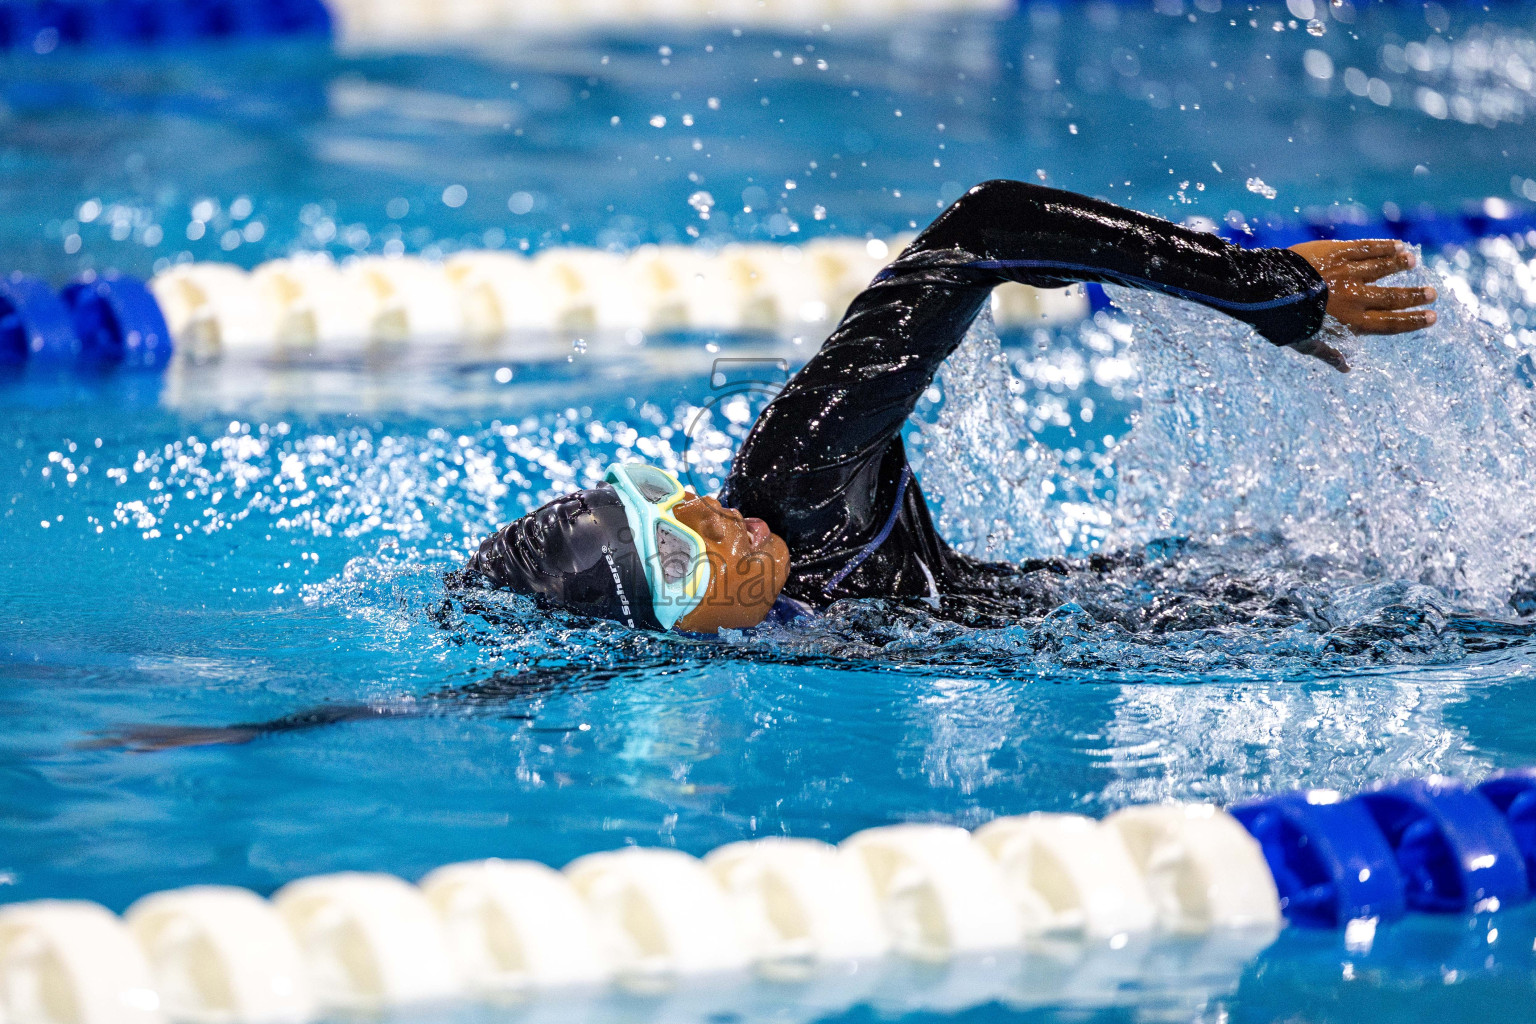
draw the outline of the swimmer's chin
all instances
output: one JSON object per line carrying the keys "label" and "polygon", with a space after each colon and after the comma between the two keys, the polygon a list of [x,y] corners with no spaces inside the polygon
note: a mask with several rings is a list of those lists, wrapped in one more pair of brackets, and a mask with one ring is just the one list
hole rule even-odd
{"label": "swimmer's chin", "polygon": [[759,626],[767,619],[787,582],[789,570],[789,551],[786,543],[771,532],[765,544],[752,550],[750,561],[760,566],[765,562],[768,567],[738,581],[713,583],[704,601],[679,619],[674,628],[680,632],[715,636],[722,629],[744,630]]}

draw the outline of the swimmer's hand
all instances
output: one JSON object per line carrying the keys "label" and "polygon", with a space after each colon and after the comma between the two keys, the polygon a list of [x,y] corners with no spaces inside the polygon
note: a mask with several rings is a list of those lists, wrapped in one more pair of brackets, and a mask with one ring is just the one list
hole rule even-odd
{"label": "swimmer's hand", "polygon": [[[1311,241],[1289,247],[1309,262],[1328,285],[1329,294],[1326,312],[1358,334],[1398,334],[1426,328],[1437,322],[1435,310],[1417,307],[1432,305],[1438,296],[1433,286],[1413,287],[1382,286],[1371,283],[1389,275],[1412,269],[1418,261],[1410,247],[1399,241],[1382,239],[1347,241]],[[1302,353],[1318,358],[1344,373],[1350,369],[1342,354],[1318,336],[1290,346]]]}

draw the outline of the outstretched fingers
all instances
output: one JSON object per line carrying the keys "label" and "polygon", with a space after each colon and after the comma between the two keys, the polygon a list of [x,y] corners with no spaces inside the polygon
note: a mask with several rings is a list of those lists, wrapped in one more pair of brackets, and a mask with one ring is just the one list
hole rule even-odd
{"label": "outstretched fingers", "polygon": [[1371,310],[1363,313],[1357,323],[1352,325],[1358,332],[1373,334],[1398,334],[1419,330],[1433,325],[1438,318],[1434,309],[1415,309],[1413,310]]}
{"label": "outstretched fingers", "polygon": [[1404,255],[1411,255],[1411,251],[1405,243],[1391,239],[1368,239],[1336,243],[1333,253],[1344,260],[1359,261],[1398,257]]}
{"label": "outstretched fingers", "polygon": [[[1355,241],[1319,240],[1295,244],[1290,249],[1303,257],[1324,280],[1329,288],[1327,312],[1352,331],[1364,334],[1401,334],[1432,326],[1437,320],[1434,310],[1425,307],[1438,299],[1437,289],[1427,286],[1384,286],[1371,283],[1414,268],[1418,262],[1416,253],[1405,243],[1390,239],[1368,239]],[[1341,352],[1315,338],[1294,346],[1300,352],[1317,358],[1340,370],[1348,370]]]}
{"label": "outstretched fingers", "polygon": [[1371,282],[1390,275],[1413,269],[1417,264],[1416,255],[1411,251],[1403,251],[1393,255],[1376,258],[1347,259],[1337,267],[1337,274],[1344,279],[1363,282]]}
{"label": "outstretched fingers", "polygon": [[1401,310],[1423,305],[1431,304],[1437,300],[1438,296],[1437,290],[1433,286],[1414,287],[1400,287],[1365,285],[1358,288],[1358,294],[1364,310]]}

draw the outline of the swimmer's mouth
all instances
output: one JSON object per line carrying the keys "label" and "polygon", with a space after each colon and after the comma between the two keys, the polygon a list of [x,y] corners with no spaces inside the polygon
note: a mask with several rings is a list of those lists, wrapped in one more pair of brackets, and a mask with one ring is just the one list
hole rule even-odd
{"label": "swimmer's mouth", "polygon": [[771,536],[771,532],[763,520],[755,518],[744,518],[743,522],[749,534],[753,548],[761,548]]}

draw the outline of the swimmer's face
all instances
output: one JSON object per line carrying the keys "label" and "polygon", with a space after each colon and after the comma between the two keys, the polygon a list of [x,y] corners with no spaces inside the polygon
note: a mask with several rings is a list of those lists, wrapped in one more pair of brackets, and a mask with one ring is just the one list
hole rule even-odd
{"label": "swimmer's face", "polygon": [[789,560],[788,546],[759,519],[743,517],[739,512],[722,507],[715,498],[690,495],[671,510],[678,520],[698,533],[704,539],[711,568],[711,580],[705,601],[678,621],[678,628],[693,632],[714,633],[721,628],[749,628],[758,624],[767,616],[787,579]]}

